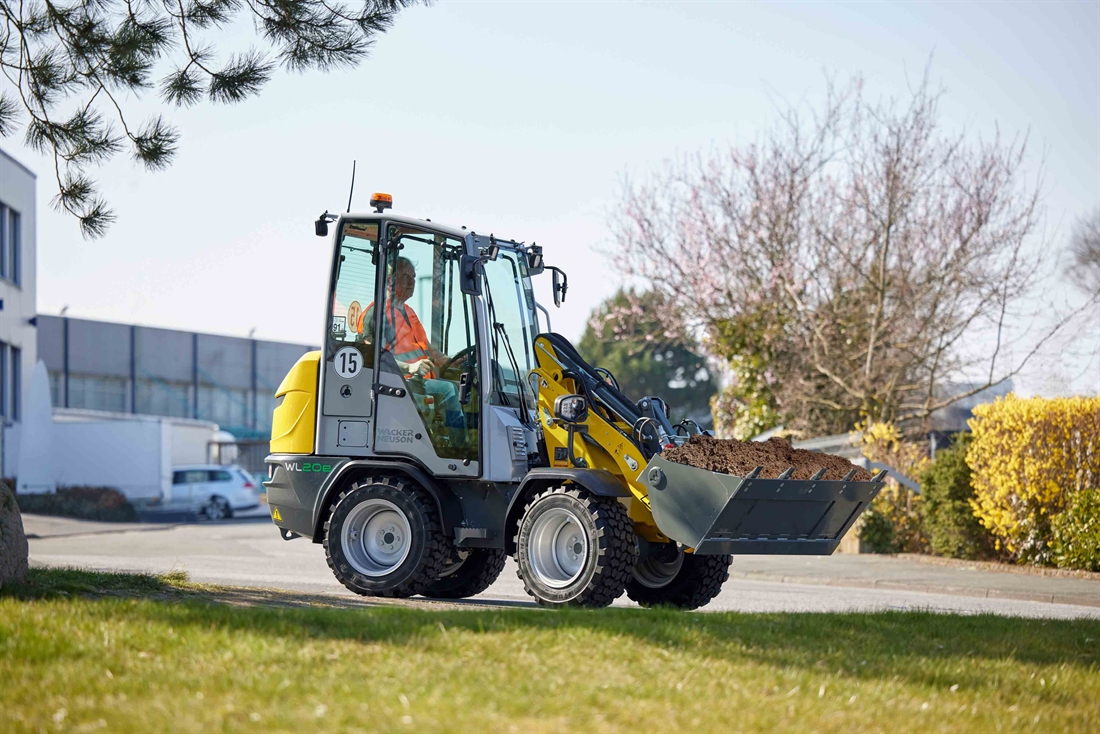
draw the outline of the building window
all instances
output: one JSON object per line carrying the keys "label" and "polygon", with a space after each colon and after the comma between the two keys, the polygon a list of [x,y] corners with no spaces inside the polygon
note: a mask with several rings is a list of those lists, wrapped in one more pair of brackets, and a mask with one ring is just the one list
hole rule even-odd
{"label": "building window", "polygon": [[0,423],[5,420],[18,421],[21,416],[21,349],[0,341]]}
{"label": "building window", "polygon": [[215,422],[222,428],[234,428],[239,429],[248,427],[249,401],[249,393],[245,390],[218,387],[207,385],[200,385],[199,392],[198,418]]}
{"label": "building window", "polygon": [[21,281],[21,218],[20,213],[0,202],[0,276],[18,285]]}
{"label": "building window", "polygon": [[21,417],[21,349],[15,347],[11,347],[11,372],[12,376],[11,385],[11,411],[10,416],[13,421],[18,421]]}
{"label": "building window", "polygon": [[8,417],[8,345],[0,340],[0,424]]}
{"label": "building window", "polygon": [[257,394],[256,399],[257,403],[256,412],[256,429],[260,431],[270,431],[272,424],[273,414],[275,407],[275,399],[274,392],[263,391]]}
{"label": "building window", "polygon": [[116,412],[126,412],[128,379],[114,377],[70,374],[69,379],[69,408],[76,408]]}
{"label": "building window", "polygon": [[176,383],[159,380],[142,379],[137,381],[136,388],[136,412],[143,414],[176,417],[191,417],[190,385],[186,383]]}
{"label": "building window", "polygon": [[51,405],[55,407],[62,406],[64,397],[63,394],[63,384],[64,376],[62,372],[50,371],[48,374],[51,399]]}

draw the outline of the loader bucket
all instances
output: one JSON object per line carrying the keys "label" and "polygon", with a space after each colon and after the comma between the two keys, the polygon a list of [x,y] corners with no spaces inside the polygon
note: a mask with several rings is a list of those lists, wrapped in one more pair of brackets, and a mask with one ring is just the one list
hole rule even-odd
{"label": "loader bucket", "polygon": [[880,472],[867,482],[812,479],[756,478],[759,468],[745,477],[732,476],[669,461],[656,454],[640,477],[648,488],[652,514],[657,525],[663,534],[702,555],[735,554],[829,555],[834,551],[845,534],[882,488],[886,472]]}

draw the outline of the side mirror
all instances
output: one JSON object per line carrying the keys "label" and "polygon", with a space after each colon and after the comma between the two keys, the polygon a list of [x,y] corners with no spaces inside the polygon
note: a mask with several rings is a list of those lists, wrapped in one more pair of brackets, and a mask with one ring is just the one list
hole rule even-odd
{"label": "side mirror", "polygon": [[568,288],[568,282],[566,274],[558,268],[551,266],[552,274],[552,287],[555,307],[560,307],[564,301]]}
{"label": "side mirror", "polygon": [[336,221],[338,215],[331,214],[326,210],[315,222],[315,234],[320,237],[324,237],[328,235],[328,226],[329,222]]}
{"label": "side mirror", "polygon": [[460,258],[459,270],[460,272],[460,289],[463,294],[474,296],[480,296],[482,292],[480,274],[478,271],[478,266],[480,258],[464,254]]}
{"label": "side mirror", "polygon": [[554,414],[556,418],[568,423],[583,423],[586,419],[588,415],[588,410],[587,399],[582,395],[564,395],[557,398],[554,404]]}

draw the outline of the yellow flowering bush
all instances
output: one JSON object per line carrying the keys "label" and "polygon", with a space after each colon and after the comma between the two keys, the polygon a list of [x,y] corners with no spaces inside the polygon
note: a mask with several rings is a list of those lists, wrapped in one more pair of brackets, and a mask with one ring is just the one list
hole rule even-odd
{"label": "yellow flowering bush", "polygon": [[1051,519],[1068,507],[1075,493],[1100,487],[1100,397],[1042,398],[1021,398],[1011,395],[976,407],[969,423],[974,438],[967,453],[975,495],[971,503],[976,515],[997,539],[999,547],[1021,562],[1046,563],[1051,560]]}
{"label": "yellow flowering bush", "polygon": [[[922,498],[899,484],[890,476],[885,488],[878,495],[865,515],[860,530],[860,537],[875,553],[913,552],[918,553],[927,551],[928,541],[921,522]],[[863,455],[869,459],[893,467],[909,477],[919,477],[930,463],[924,442],[906,441],[895,424],[886,422],[874,423],[867,421],[857,425],[854,439],[858,439]]]}

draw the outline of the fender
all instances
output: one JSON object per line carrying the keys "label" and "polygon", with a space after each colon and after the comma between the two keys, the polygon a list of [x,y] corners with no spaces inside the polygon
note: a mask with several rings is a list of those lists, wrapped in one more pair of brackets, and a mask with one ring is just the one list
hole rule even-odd
{"label": "fender", "polygon": [[598,496],[609,497],[629,497],[633,496],[622,480],[616,475],[606,470],[575,468],[542,467],[530,470],[525,476],[509,503],[504,522],[505,533],[505,550],[510,556],[516,553],[515,538],[520,518],[529,496],[533,493],[569,480]]}
{"label": "fender", "polygon": [[318,493],[318,500],[314,509],[314,524],[313,543],[320,543],[323,539],[323,527],[331,497],[343,483],[348,475],[362,469],[378,469],[402,474],[421,485],[433,499],[440,514],[444,532],[453,538],[454,527],[462,525],[464,515],[460,502],[450,489],[436,481],[423,469],[415,464],[399,460],[353,459],[340,467],[333,475],[324,489]]}

